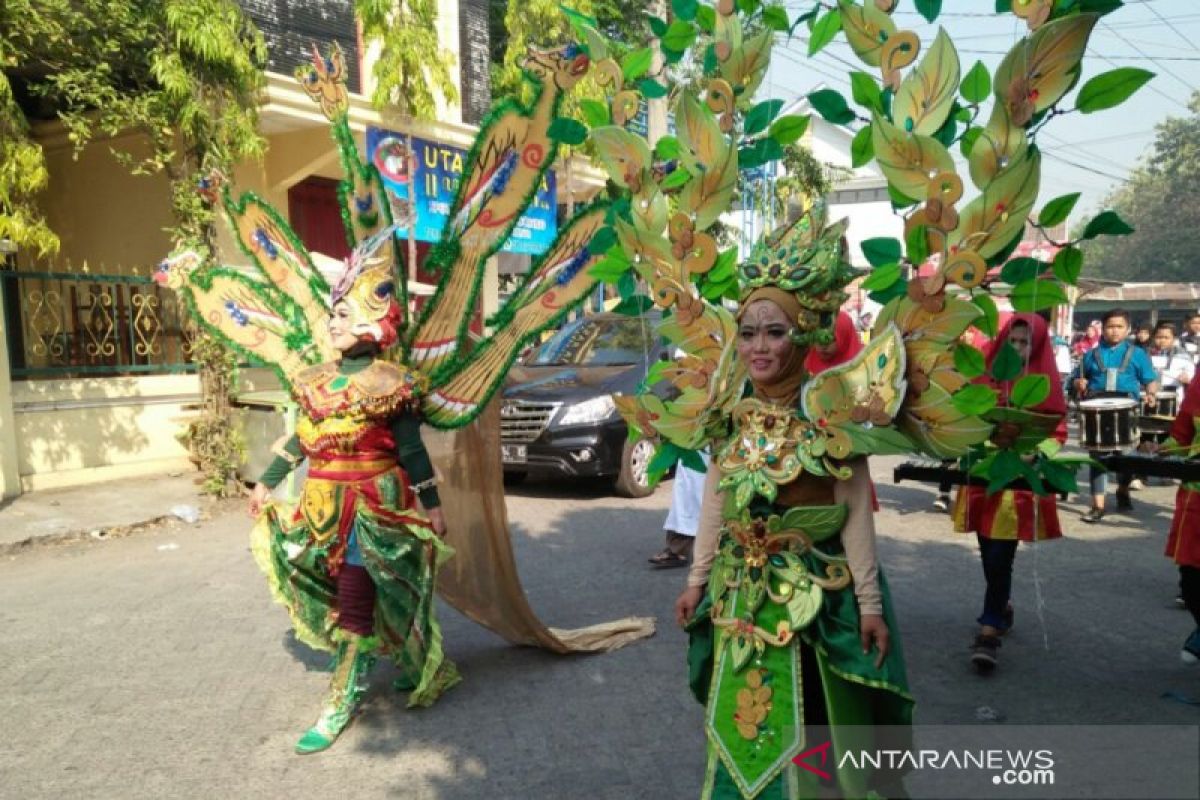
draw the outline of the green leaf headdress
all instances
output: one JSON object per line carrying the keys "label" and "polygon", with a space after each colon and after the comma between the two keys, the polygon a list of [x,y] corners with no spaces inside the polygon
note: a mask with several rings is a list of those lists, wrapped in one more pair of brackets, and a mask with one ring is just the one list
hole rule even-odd
{"label": "green leaf headdress", "polygon": [[748,259],[740,265],[741,302],[746,303],[758,289],[772,287],[793,294],[801,308],[796,320],[797,330],[792,339],[800,346],[828,344],[833,341],[833,327],[837,311],[848,300],[844,287],[862,272],[849,263],[848,247],[845,236],[849,220],[843,219],[831,225],[827,224],[827,206],[819,201],[794,222],[765,236],[754,245]]}

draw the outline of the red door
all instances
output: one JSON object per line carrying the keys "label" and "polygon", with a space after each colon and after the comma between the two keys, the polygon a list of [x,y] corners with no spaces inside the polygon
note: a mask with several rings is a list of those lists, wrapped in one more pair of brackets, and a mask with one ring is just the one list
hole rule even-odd
{"label": "red door", "polygon": [[346,258],[352,252],[346,237],[337,196],[338,181],[317,177],[310,177],[288,189],[288,211],[291,224],[307,249],[338,259]]}

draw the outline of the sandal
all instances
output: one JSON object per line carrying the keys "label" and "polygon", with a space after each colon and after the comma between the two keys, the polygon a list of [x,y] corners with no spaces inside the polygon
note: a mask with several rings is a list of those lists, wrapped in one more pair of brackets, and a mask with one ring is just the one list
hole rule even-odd
{"label": "sandal", "polygon": [[688,565],[688,560],[686,556],[674,553],[667,549],[664,550],[647,560],[656,569],[675,568],[684,567]]}

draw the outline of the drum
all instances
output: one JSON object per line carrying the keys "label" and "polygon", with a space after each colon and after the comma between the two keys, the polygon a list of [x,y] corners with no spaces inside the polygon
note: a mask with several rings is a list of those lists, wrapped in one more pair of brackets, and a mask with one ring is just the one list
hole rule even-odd
{"label": "drum", "polygon": [[1168,391],[1161,391],[1157,393],[1157,404],[1153,416],[1169,418],[1173,420],[1177,415],[1178,411],[1178,393],[1173,390]]}
{"label": "drum", "polygon": [[1178,409],[1178,394],[1174,391],[1162,391],[1157,394],[1157,403],[1154,414],[1141,416],[1139,422],[1141,441],[1161,444],[1167,439]]}
{"label": "drum", "polygon": [[1079,402],[1081,446],[1088,450],[1101,451],[1113,451],[1126,449],[1136,445],[1139,436],[1138,421],[1138,402],[1129,398],[1098,398]]}

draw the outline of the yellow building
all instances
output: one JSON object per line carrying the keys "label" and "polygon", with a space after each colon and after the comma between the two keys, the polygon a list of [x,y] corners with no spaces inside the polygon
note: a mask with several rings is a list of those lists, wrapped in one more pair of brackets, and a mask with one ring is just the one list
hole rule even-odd
{"label": "yellow building", "polygon": [[[113,148],[136,154],[144,145],[136,133],[92,143],[77,156],[61,125],[51,122],[34,127],[46,154],[51,182],[41,201],[48,222],[62,240],[61,252],[49,262],[36,262],[27,253],[0,253],[0,331],[7,346],[0,348],[0,496],[9,497],[24,491],[144,474],[149,475],[192,469],[176,436],[200,395],[173,297],[150,281],[151,270],[173,247],[165,231],[172,225],[169,184],[164,176],[133,176],[112,154]],[[362,48],[350,1],[322,3],[319,16],[302,0],[241,0],[244,7],[267,38],[271,56],[260,126],[269,146],[262,162],[240,164],[231,178],[237,191],[253,191],[284,212],[309,248],[339,258],[340,224],[334,192],[340,169],[326,120],[291,77],[293,67],[307,60],[311,43],[338,39],[351,66],[351,125],[362,147],[367,127],[383,128],[462,148],[468,147],[490,102],[487,85],[487,4],[479,0],[439,0],[438,28],[442,45],[454,58],[453,76],[460,88],[460,102],[440,106],[435,121],[418,123],[376,112],[368,103],[373,52]],[[595,171],[573,164],[574,184],[559,187],[558,201],[593,193],[598,183]],[[483,291],[483,314],[496,308],[497,267],[494,259]],[[263,370],[245,370],[243,389],[270,388],[271,380]],[[233,264],[246,262],[223,230],[221,260]]]}

